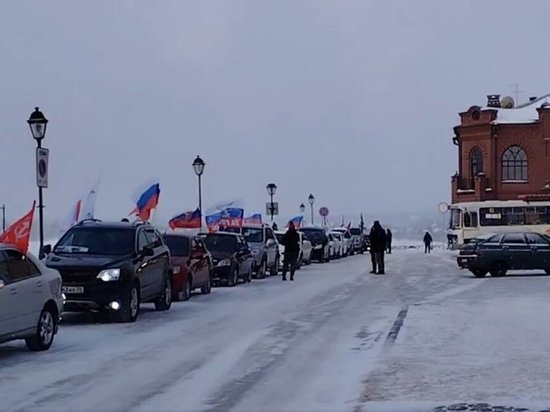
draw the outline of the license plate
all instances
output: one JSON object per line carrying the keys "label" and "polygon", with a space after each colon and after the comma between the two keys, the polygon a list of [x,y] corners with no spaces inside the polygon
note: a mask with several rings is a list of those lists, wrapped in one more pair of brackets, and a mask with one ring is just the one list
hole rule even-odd
{"label": "license plate", "polygon": [[64,286],[62,287],[62,291],[63,293],[72,294],[83,294],[84,292],[84,287],[78,286]]}

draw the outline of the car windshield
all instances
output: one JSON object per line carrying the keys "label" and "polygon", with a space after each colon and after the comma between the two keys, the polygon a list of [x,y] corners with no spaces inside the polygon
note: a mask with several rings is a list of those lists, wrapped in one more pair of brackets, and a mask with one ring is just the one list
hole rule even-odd
{"label": "car windshield", "polygon": [[204,238],[204,242],[208,250],[214,252],[233,253],[236,249],[237,244],[237,240],[235,236],[227,235],[208,234]]}
{"label": "car windshield", "polygon": [[188,256],[189,252],[189,238],[184,236],[167,235],[163,237],[169,249],[172,256],[180,257],[184,257]]}
{"label": "car windshield", "polygon": [[112,228],[100,227],[96,228],[86,227],[76,227],[69,230],[58,243],[54,250],[57,253],[83,253],[99,255],[128,255],[134,253],[135,249],[135,231],[131,228]]}
{"label": "car windshield", "polygon": [[243,235],[248,243],[262,243],[264,238],[263,233],[263,229],[259,228],[257,228],[243,227],[242,232]]}
{"label": "car windshield", "polygon": [[301,229],[301,231],[307,235],[310,240],[310,241],[317,242],[321,242],[323,239],[323,231],[319,229]]}

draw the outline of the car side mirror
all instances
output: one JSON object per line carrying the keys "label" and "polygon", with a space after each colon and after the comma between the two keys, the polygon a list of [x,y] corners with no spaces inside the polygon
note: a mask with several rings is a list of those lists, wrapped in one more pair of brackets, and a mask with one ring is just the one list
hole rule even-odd
{"label": "car side mirror", "polygon": [[42,247],[42,253],[46,255],[50,254],[52,252],[52,248],[51,244],[47,244]]}
{"label": "car side mirror", "polygon": [[153,256],[154,256],[154,249],[150,247],[144,247],[141,252],[141,255],[146,257]]}

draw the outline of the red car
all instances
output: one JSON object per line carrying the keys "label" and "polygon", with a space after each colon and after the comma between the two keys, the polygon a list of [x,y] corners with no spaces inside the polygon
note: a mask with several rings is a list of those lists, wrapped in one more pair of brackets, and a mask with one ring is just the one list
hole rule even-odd
{"label": "red car", "polygon": [[210,294],[212,286],[212,274],[213,268],[211,256],[200,237],[191,235],[173,234],[165,234],[164,239],[171,252],[171,263],[173,274],[172,288],[173,300],[188,300],[193,290],[200,288],[202,294]]}

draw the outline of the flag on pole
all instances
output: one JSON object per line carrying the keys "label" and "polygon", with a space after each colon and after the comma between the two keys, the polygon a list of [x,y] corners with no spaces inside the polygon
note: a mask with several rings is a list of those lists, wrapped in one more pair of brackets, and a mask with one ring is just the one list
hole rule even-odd
{"label": "flag on pole", "polygon": [[244,218],[244,223],[247,224],[262,224],[262,217],[261,213],[254,213],[249,216]]}
{"label": "flag on pole", "polygon": [[299,215],[301,216],[296,216],[290,219],[288,225],[287,223],[287,228],[291,222],[292,223],[293,223],[296,228],[300,228],[302,225],[303,220],[303,216]]}
{"label": "flag on pole", "polygon": [[138,216],[141,220],[146,221],[150,219],[152,210],[156,208],[158,204],[160,195],[160,183],[155,183],[146,189],[139,197],[136,203],[136,206],[130,214],[134,214]]}
{"label": "flag on pole", "polygon": [[99,188],[101,177],[98,177],[97,181],[91,186],[90,190],[82,202],[82,206],[80,215],[77,221],[88,219],[93,219],[95,216],[95,207],[97,195]]}
{"label": "flag on pole", "polygon": [[25,254],[28,250],[35,207],[36,202],[33,202],[32,209],[24,216],[7,228],[6,232],[0,235],[0,243],[8,244],[14,246]]}
{"label": "flag on pole", "polygon": [[172,229],[180,228],[193,229],[201,228],[201,212],[198,208],[194,211],[185,212],[170,219],[169,223],[169,227]]}

